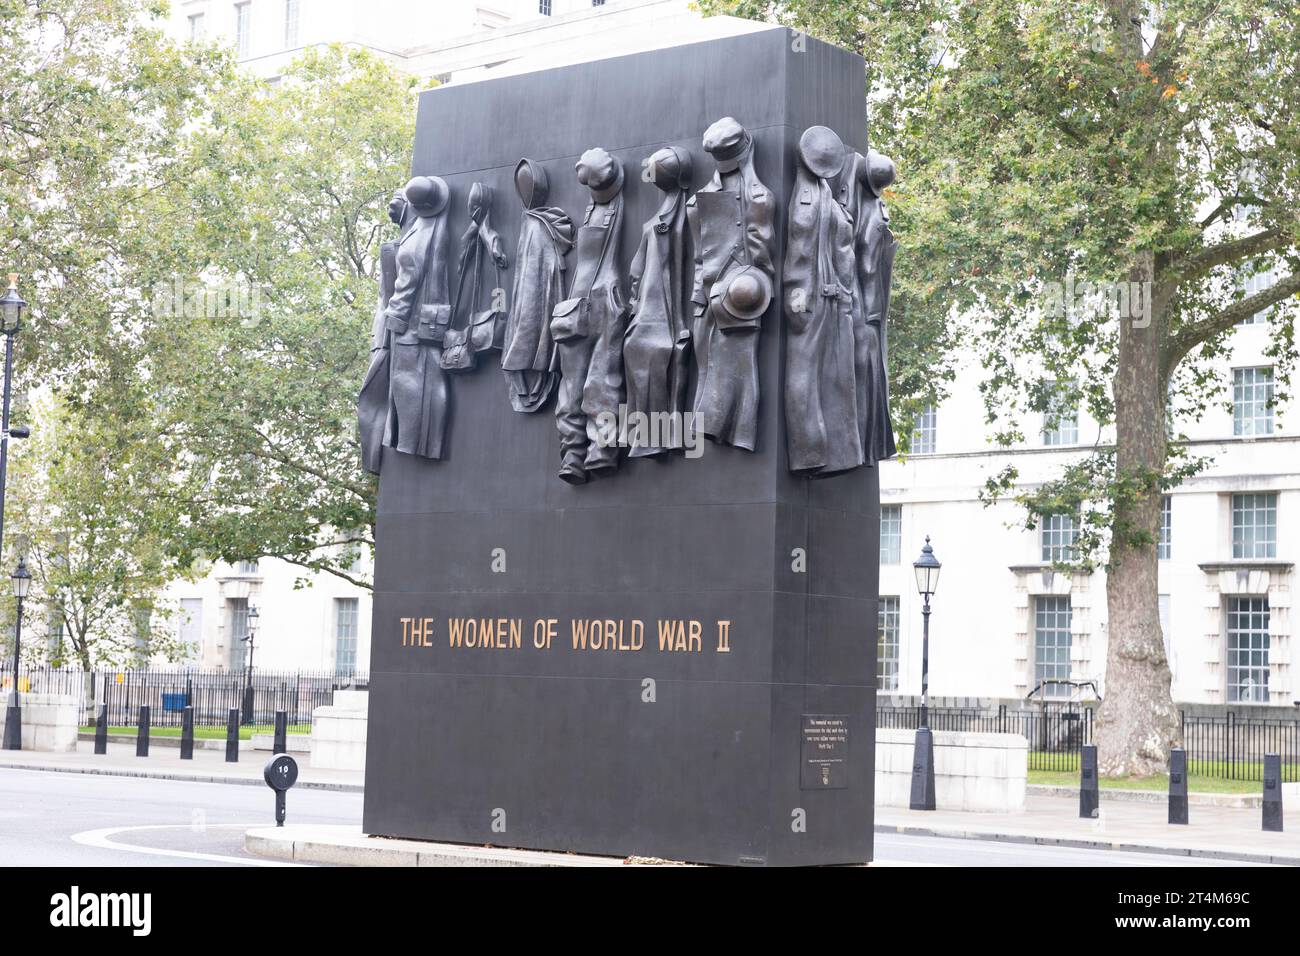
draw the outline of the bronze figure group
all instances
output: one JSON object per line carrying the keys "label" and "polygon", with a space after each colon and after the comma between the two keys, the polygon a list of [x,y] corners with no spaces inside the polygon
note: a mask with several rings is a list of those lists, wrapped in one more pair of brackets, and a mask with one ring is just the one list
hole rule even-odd
{"label": "bronze figure group", "polygon": [[[599,146],[584,151],[574,168],[590,199],[579,223],[548,201],[548,173],[538,161],[520,159],[513,174],[523,212],[513,264],[490,220],[491,188],[474,182],[467,196],[470,224],[461,237],[454,279],[448,271],[448,186],[437,176],[417,176],[392,198],[388,212],[400,234],[379,249],[380,292],[372,332],[370,364],[357,402],[362,464],[378,474],[385,448],[433,459],[441,458],[449,412],[451,373],[471,371],[482,353],[498,351],[511,407],[522,414],[540,411],[554,394],[562,479],[576,485],[617,470],[623,449],[634,458],[682,449],[688,421],[713,442],[753,451],[758,444],[759,336],[777,284],[776,196],[755,174],[753,136],[735,119],[725,116],[706,129],[701,143],[717,168],[692,196],[692,154],[681,147],[664,146],[645,159],[641,178],[663,194],[656,212],[645,222],[624,283],[621,243],[626,175],[619,160]],[[857,154],[827,127],[814,126],[799,139],[780,283],[786,330],[784,400],[789,468],[812,478],[832,475],[891,457],[895,450],[888,405],[886,320],[896,245],[882,195],[896,175],[891,161],[873,151]],[[501,273],[514,266],[510,299],[502,301]],[[672,423],[646,430],[644,421]]]}

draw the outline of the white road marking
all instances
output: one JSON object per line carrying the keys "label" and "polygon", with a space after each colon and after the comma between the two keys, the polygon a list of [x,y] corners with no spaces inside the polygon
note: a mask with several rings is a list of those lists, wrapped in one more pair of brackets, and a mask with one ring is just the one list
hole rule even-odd
{"label": "white road marking", "polygon": [[[169,825],[145,825],[107,828],[80,832],[71,836],[72,841],[79,844],[97,848],[179,858],[253,866],[286,867],[302,866],[296,863],[251,857],[243,858],[189,851],[161,848],[153,848],[117,842],[111,839],[114,835],[131,832],[176,829],[191,829],[190,823]],[[259,824],[208,824],[205,828],[233,828],[250,829],[265,825]]]}

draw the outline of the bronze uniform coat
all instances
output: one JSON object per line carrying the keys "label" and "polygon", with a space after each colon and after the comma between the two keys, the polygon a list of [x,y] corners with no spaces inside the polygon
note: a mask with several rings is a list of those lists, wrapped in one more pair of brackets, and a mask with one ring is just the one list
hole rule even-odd
{"label": "bronze uniform coat", "polygon": [[447,424],[449,397],[446,375],[440,366],[441,348],[432,337],[435,314],[445,323],[450,313],[446,257],[447,241],[446,210],[437,216],[418,219],[410,231],[399,240],[396,257],[397,273],[394,291],[385,312],[386,325],[392,334],[390,362],[390,405],[384,444],[406,453],[440,459]]}
{"label": "bronze uniform coat", "polygon": [[[637,429],[629,428],[622,440],[631,447],[631,456],[651,455],[683,446],[681,413],[685,411],[685,393],[690,332],[688,325],[694,265],[686,219],[686,198],[682,190],[674,190],[656,215],[644,224],[640,244],[630,269],[633,306],[623,350],[629,423],[633,412],[661,416],[660,447],[636,445]],[[673,432],[667,431],[671,415]]]}
{"label": "bronze uniform coat", "polygon": [[759,394],[758,364],[759,329],[728,331],[720,330],[708,312],[709,294],[715,284],[730,271],[750,263],[774,278],[775,196],[755,175],[750,157],[736,171],[725,174],[716,171],[711,181],[688,201],[688,214],[694,243],[695,265],[692,299],[694,318],[692,345],[696,359],[697,379],[693,410],[701,418],[703,433],[716,442],[753,450],[756,446]]}
{"label": "bronze uniform coat", "polygon": [[857,414],[857,387],[855,367],[854,308],[856,288],[853,223],[825,181],[800,166],[791,200],[783,281],[787,329],[785,400],[788,452],[792,471],[826,476],[860,466],[865,461]]}
{"label": "bronze uniform coat", "polygon": [[573,245],[574,225],[564,210],[555,207],[527,208],[522,219],[515,263],[516,269],[504,335],[502,367],[506,374],[512,407],[519,412],[536,412],[546,403],[559,377],[549,323],[554,306],[564,298],[566,254]]}
{"label": "bronze uniform coat", "polygon": [[887,318],[893,262],[897,244],[889,227],[889,217],[884,202],[859,184],[861,203],[857,224],[856,239],[857,269],[864,320],[865,341],[859,347],[865,365],[864,451],[869,462],[887,459],[895,455],[896,447],[889,410],[887,366]]}
{"label": "bronze uniform coat", "polygon": [[374,317],[369,366],[357,400],[359,438],[363,469],[378,475],[381,466],[383,441],[389,406],[390,362],[389,334],[385,322],[385,311],[395,287],[397,240],[381,243],[379,260],[380,270],[380,293]]}

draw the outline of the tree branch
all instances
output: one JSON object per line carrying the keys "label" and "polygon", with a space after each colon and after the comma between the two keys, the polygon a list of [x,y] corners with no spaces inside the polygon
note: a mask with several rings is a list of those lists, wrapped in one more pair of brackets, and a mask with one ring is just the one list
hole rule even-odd
{"label": "tree branch", "polygon": [[1271,228],[1242,238],[1230,240],[1212,246],[1204,247],[1170,264],[1168,275],[1161,277],[1162,281],[1179,282],[1203,276],[1218,266],[1253,257],[1289,244],[1290,236],[1278,228]]}
{"label": "tree branch", "polygon": [[1270,307],[1300,293],[1300,271],[1264,290],[1237,301],[1211,317],[1187,324],[1171,336],[1166,349],[1165,370],[1167,375],[1193,347],[1231,328],[1239,322],[1262,310]]}

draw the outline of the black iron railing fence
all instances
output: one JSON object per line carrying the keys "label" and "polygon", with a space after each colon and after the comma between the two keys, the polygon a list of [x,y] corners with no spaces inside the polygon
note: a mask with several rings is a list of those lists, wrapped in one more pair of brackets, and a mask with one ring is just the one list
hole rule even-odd
{"label": "black iron railing fence", "polygon": [[[1247,781],[1262,781],[1264,753],[1280,754],[1284,782],[1300,782],[1300,719],[1265,718],[1230,710],[1221,715],[1182,715],[1183,741],[1187,753],[1189,774]],[[1020,708],[1000,705],[996,708],[929,708],[929,725],[936,731],[1019,733],[1029,741],[1028,770],[1077,772],[1082,747],[1093,742],[1095,707],[1085,703],[1058,702],[1031,702]],[[918,725],[919,707],[878,704],[877,727],[911,729]]]}
{"label": "black iron railing fence", "polygon": [[[78,669],[23,665],[18,683],[21,692],[70,694],[78,699],[84,721],[93,720],[98,704],[107,704],[109,726],[136,727],[141,705],[149,705],[151,726],[180,726],[185,706],[193,706],[195,726],[225,726],[230,708],[242,709],[247,686],[252,683],[253,724],[272,725],[277,711],[287,711],[289,725],[308,725],[315,707],[332,704],[334,690],[368,687],[368,675],[348,672],[279,672],[254,670],[250,680],[246,673],[209,669],[132,669],[83,671]],[[7,690],[13,685],[12,665],[0,666],[0,689]]]}
{"label": "black iron railing fence", "polygon": [[[929,708],[929,724],[932,730],[995,733],[1019,733],[1029,741],[1029,770],[1068,771],[1077,769],[1082,746],[1091,742],[1093,709],[1079,704],[1051,702],[1031,704],[1019,709],[1000,704],[996,710],[979,708]],[[919,722],[919,708],[877,705],[877,726],[883,728],[915,729]]]}

